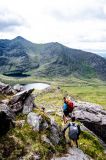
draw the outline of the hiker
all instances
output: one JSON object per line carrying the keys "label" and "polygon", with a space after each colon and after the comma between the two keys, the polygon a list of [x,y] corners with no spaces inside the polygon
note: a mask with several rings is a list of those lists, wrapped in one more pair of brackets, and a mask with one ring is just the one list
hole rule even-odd
{"label": "hiker", "polygon": [[65,125],[67,122],[67,117],[69,114],[68,107],[66,99],[66,97],[62,98],[64,99],[63,111],[64,115],[63,113],[63,119]]}
{"label": "hiker", "polygon": [[65,96],[63,99],[64,99],[63,112],[64,113],[63,116],[64,125],[67,121],[67,116],[70,116],[70,112],[71,114],[74,108],[74,105],[72,101],[68,99],[67,100]]}
{"label": "hiker", "polygon": [[81,130],[80,131],[80,126],[76,123],[75,122],[75,117],[73,117],[75,116],[71,117],[72,122],[68,123],[63,130],[63,134],[65,135],[65,131],[66,131],[68,127],[69,129],[69,133],[68,134],[70,141],[71,148],[73,146],[71,140],[76,143],[77,149],[78,147],[78,141]]}

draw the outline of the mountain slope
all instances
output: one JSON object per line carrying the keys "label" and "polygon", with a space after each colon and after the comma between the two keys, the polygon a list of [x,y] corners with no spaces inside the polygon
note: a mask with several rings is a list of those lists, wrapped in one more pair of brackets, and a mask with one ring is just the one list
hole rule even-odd
{"label": "mountain slope", "polygon": [[87,52],[80,50],[72,49],[64,46],[56,42],[56,43],[39,44],[35,44],[19,36],[12,40],[0,40],[0,69],[2,74],[19,74],[28,73],[39,76],[64,76],[73,75],[78,77],[81,76],[88,78],[92,77],[96,77],[101,79],[106,80],[106,59],[103,58],[95,54],[88,52]]}

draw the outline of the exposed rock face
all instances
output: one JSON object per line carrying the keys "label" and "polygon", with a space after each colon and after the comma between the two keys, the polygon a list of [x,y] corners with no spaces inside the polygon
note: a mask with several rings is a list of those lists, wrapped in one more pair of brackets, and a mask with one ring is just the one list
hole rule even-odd
{"label": "exposed rock face", "polygon": [[83,122],[83,123],[86,127],[92,131],[97,135],[106,143],[106,111],[102,109],[102,107],[98,105],[86,102],[79,102],[75,105],[78,106],[74,111],[75,117],[82,122]]}
{"label": "exposed rock face", "polygon": [[16,93],[16,92],[10,85],[2,83],[1,81],[0,84],[0,92],[7,95],[12,95]]}
{"label": "exposed rock face", "polygon": [[92,158],[91,158],[87,155],[83,153],[83,151],[77,148],[70,148],[67,154],[62,157],[58,157],[58,158],[55,157],[50,160],[92,160]]}
{"label": "exposed rock face", "polygon": [[59,130],[60,130],[58,126],[52,118],[51,121],[51,130],[50,139],[53,143],[53,144],[57,145],[55,144],[59,144],[60,138],[61,136],[62,138],[62,132],[59,132]]}
{"label": "exposed rock face", "polygon": [[13,112],[17,114],[17,113],[22,112],[24,113],[22,114],[27,114],[32,111],[33,107],[35,107],[33,100],[33,98],[31,94],[33,91],[33,89],[29,90],[27,90],[20,92],[13,96],[11,100],[10,99],[9,104]]}
{"label": "exposed rock face", "polygon": [[45,138],[45,136],[41,138],[45,140],[43,141],[47,141],[47,143],[51,143],[51,145],[56,145],[62,142],[62,143],[65,142],[65,138],[63,141],[63,137],[64,138],[62,133],[60,129],[57,124],[56,124],[54,120],[50,120],[48,117],[48,120],[45,119],[40,115],[36,113],[32,112],[28,114],[27,119],[28,124],[31,125],[34,131],[49,131],[49,136]]}
{"label": "exposed rock face", "polygon": [[38,131],[40,130],[40,126],[42,119],[42,117],[33,112],[30,112],[27,117],[27,120],[28,124],[32,126],[33,128],[33,130]]}
{"label": "exposed rock face", "polygon": [[[1,100],[0,105],[0,136],[4,135],[5,134],[9,131],[11,124],[12,126],[14,125],[12,120],[14,119],[16,114],[19,113],[23,112],[23,114],[27,114],[32,111],[33,107],[35,107],[34,100],[34,99],[31,93],[32,93],[33,90],[32,89],[30,90],[25,90],[21,92],[19,92],[15,91],[12,87],[3,83],[0,83],[0,89],[1,93],[8,95],[10,95],[14,93],[18,93],[17,94],[13,94],[15,95],[10,99],[12,100],[7,99],[3,100]],[[21,125],[21,122],[19,126],[20,127],[24,124],[22,123]]]}
{"label": "exposed rock face", "polygon": [[2,136],[6,134],[9,130],[12,125],[14,128],[14,125],[12,121],[15,117],[14,113],[12,112],[6,104],[2,104],[1,102],[0,107],[0,136]]}
{"label": "exposed rock face", "polygon": [[22,85],[18,84],[17,84],[13,86],[14,90],[17,90],[15,91],[19,92],[24,90],[24,87]]}

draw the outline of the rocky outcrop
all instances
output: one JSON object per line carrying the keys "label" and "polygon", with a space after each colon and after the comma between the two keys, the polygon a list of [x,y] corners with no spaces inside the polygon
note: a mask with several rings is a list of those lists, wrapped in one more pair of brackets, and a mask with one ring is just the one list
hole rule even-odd
{"label": "rocky outcrop", "polygon": [[4,135],[9,131],[11,126],[14,127],[13,118],[14,120],[15,116],[14,114],[6,104],[1,103],[0,106],[0,136],[3,136]]}
{"label": "rocky outcrop", "polygon": [[28,90],[24,90],[24,88],[20,85],[18,84],[16,85],[12,88],[10,85],[6,84],[0,82],[0,92],[3,94],[8,95],[13,97],[9,100],[1,100],[2,103],[6,104],[10,107],[13,112],[17,114],[18,113],[23,112],[23,114],[27,114],[32,111],[33,107],[35,107],[34,100],[35,96],[34,98],[32,94],[33,90],[33,89]]}
{"label": "rocky outcrop", "polygon": [[17,84],[13,86],[13,89],[17,91],[18,92],[25,90],[23,89],[25,88],[21,85],[19,84]]}
{"label": "rocky outcrop", "polygon": [[[0,105],[0,136],[1,136],[5,135],[10,129],[12,125],[13,128],[14,126],[13,120],[15,120],[16,113],[17,114],[22,112],[23,114],[27,114],[32,111],[33,107],[35,107],[34,102],[34,100],[32,94],[33,90],[27,90],[27,91],[25,90],[21,92],[16,93],[18,92],[15,90],[10,86],[6,84],[2,83],[0,83],[0,91],[1,93],[6,95],[10,95],[12,96],[11,99],[7,99],[1,100]],[[20,127],[24,125],[24,123],[22,122],[18,122],[20,123],[16,123],[16,126]]]}
{"label": "rocky outcrop", "polygon": [[56,145],[57,144],[59,144],[60,138],[61,136],[62,138],[62,132],[60,132],[60,130],[58,126],[54,120],[55,119],[51,119],[51,123],[50,132],[51,130],[50,135],[50,139],[52,142],[52,143]]}
{"label": "rocky outcrop", "polygon": [[23,112],[23,114],[27,114],[32,111],[32,110],[35,106],[34,102],[33,101],[33,96],[31,94],[33,91],[33,89],[29,90],[26,90],[18,93],[13,96],[9,102],[9,105],[13,112],[17,114],[18,113]]}
{"label": "rocky outcrop", "polygon": [[67,151],[69,152],[62,157],[55,157],[50,160],[94,160],[87,155],[83,153],[83,151],[77,148],[71,148]]}
{"label": "rocky outcrop", "polygon": [[31,125],[34,131],[39,131],[40,130],[40,126],[42,121],[42,117],[39,115],[33,112],[30,112],[27,117],[27,121],[29,125]]}
{"label": "rocky outcrop", "polygon": [[106,143],[106,111],[104,110],[103,110],[102,106],[99,106],[99,105],[86,102],[77,102],[76,105],[77,106],[74,111],[73,113],[74,113],[76,118],[80,121],[83,122],[83,123],[86,127],[92,131],[97,135]]}
{"label": "rocky outcrop", "polygon": [[50,133],[49,134],[47,137],[43,136],[42,139],[53,146],[54,145],[56,145],[62,142],[62,143],[66,141],[65,140],[64,138],[61,130],[53,119],[51,119],[48,117],[45,118],[38,114],[33,112],[32,112],[28,114],[27,118],[27,122],[31,127],[32,125],[32,129],[35,131],[40,131],[38,132],[42,131],[46,131]]}
{"label": "rocky outcrop", "polygon": [[16,92],[17,91],[13,89],[10,85],[2,83],[1,81],[0,84],[0,91],[2,94],[11,95],[15,94]]}

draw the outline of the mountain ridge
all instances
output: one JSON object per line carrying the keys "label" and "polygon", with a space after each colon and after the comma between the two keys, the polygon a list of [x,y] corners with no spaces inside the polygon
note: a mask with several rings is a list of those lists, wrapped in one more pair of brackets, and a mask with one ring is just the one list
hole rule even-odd
{"label": "mountain ridge", "polygon": [[1,39],[0,42],[0,69],[2,74],[7,74],[5,75],[14,74],[19,74],[28,73],[32,75],[32,74],[36,76],[44,76],[42,77],[51,76],[53,77],[58,76],[64,76],[73,75],[77,77],[81,76],[84,77],[90,78],[92,77],[96,77],[103,80],[106,80],[106,59],[100,56],[90,52],[86,52],[82,50],[78,49],[75,49],[67,47],[57,42],[52,42],[44,44],[41,44],[33,43],[27,40],[20,36],[17,37],[11,40],[5,39]]}

